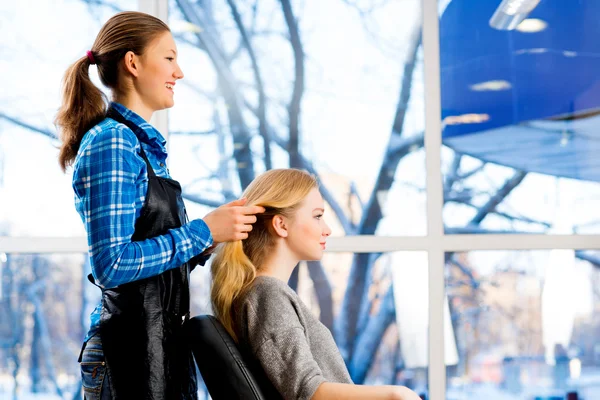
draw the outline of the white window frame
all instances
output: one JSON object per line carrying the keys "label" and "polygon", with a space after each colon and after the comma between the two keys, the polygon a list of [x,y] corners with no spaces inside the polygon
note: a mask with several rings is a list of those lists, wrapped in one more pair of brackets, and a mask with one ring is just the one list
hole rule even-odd
{"label": "white window frame", "polygon": [[[425,142],[427,177],[426,185],[427,203],[427,235],[418,237],[410,236],[388,237],[366,236],[354,236],[329,238],[327,252],[369,252],[424,251],[428,253],[429,273],[429,400],[443,400],[446,396],[446,377],[444,361],[443,309],[445,292],[444,269],[444,256],[445,252],[484,250],[519,250],[564,249],[583,250],[600,249],[600,235],[483,234],[479,235],[445,235],[443,227],[442,209],[443,203],[443,190],[441,168],[441,109],[438,0],[422,0],[425,97]],[[0,237],[0,253],[84,253],[88,251],[87,239],[83,237]],[[168,17],[168,0],[138,0],[138,10],[152,14],[166,21]],[[154,125],[168,138],[168,115],[166,111],[157,113],[153,120]]]}

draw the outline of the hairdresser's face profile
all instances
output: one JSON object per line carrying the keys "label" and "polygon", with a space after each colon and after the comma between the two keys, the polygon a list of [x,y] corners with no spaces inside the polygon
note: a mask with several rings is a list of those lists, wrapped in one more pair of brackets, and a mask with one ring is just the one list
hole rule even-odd
{"label": "hairdresser's face profile", "polygon": [[177,80],[182,79],[184,75],[177,62],[177,48],[171,32],[166,31],[155,38],[151,41],[141,57],[137,58],[138,62],[136,66],[136,70],[137,76],[134,82],[135,88],[146,107],[153,111],[157,111],[174,106],[174,88]]}
{"label": "hairdresser's face profile", "polygon": [[287,243],[291,250],[297,255],[299,260],[320,260],[326,247],[326,239],[331,234],[331,230],[325,222],[323,218],[324,208],[324,201],[318,189],[313,188],[296,211],[293,217],[287,221],[288,225],[288,232]]}

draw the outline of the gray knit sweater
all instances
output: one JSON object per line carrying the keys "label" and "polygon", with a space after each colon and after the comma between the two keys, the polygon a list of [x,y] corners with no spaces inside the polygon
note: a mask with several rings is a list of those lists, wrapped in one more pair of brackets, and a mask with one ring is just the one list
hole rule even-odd
{"label": "gray knit sweater", "polygon": [[345,364],[330,332],[310,311],[297,295],[285,282],[272,277],[260,276],[255,279],[251,288],[240,298],[236,301],[236,326],[241,328],[237,332],[241,345],[247,347],[259,361],[267,376],[286,400],[310,400],[320,384],[324,382],[352,383]]}

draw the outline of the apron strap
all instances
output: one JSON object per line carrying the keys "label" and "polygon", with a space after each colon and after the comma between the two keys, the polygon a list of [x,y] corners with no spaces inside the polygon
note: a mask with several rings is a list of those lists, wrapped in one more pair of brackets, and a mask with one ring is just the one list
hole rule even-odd
{"label": "apron strap", "polygon": [[92,274],[91,273],[87,275],[88,280],[93,284],[99,288],[102,289],[99,285],[97,285],[94,278]]}
{"label": "apron strap", "polygon": [[[107,113],[107,117],[112,119],[119,123],[126,125],[128,127],[135,133],[141,128],[131,121],[126,119],[117,111],[114,108],[110,107]],[[148,172],[147,172],[149,177],[156,177],[154,170],[149,161],[143,148],[142,144],[138,141],[140,144],[140,154],[146,163]]]}

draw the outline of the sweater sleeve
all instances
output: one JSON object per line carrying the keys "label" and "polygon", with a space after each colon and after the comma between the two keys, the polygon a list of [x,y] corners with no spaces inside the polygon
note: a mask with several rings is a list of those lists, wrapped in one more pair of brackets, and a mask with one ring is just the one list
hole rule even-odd
{"label": "sweater sleeve", "polygon": [[302,329],[292,328],[286,331],[274,333],[271,339],[263,343],[257,350],[255,355],[259,360],[266,374],[273,384],[286,400],[310,400],[321,383],[325,382],[322,372],[313,357]]}

